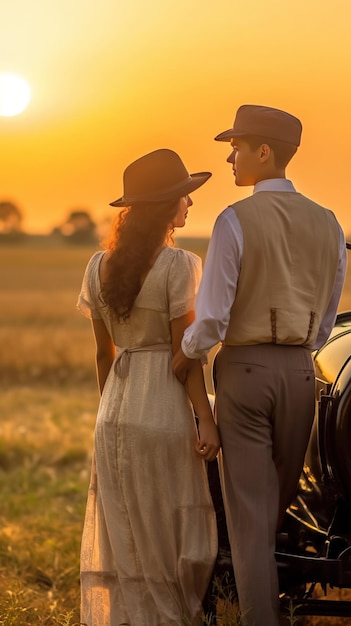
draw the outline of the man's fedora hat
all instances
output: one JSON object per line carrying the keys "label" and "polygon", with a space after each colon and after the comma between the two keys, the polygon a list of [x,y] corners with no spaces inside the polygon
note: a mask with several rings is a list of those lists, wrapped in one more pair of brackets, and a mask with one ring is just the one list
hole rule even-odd
{"label": "man's fedora hat", "polygon": [[257,105],[243,105],[238,109],[232,128],[221,133],[214,138],[218,141],[229,141],[234,138],[252,135],[256,135],[284,142],[295,146],[299,146],[301,137],[302,127],[300,120],[294,116],[284,111],[269,107]]}
{"label": "man's fedora hat", "polygon": [[110,204],[112,206],[122,207],[141,202],[160,202],[180,198],[194,191],[206,182],[212,174],[208,172],[189,174],[178,154],[168,149],[159,149],[145,155],[130,164],[125,170],[123,176],[123,196]]}

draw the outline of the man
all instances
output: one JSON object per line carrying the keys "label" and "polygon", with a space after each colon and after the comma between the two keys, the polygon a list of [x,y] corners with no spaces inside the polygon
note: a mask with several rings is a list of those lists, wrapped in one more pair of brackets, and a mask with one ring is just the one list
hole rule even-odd
{"label": "man", "polygon": [[223,342],[216,360],[216,412],[222,443],[220,463],[221,480],[236,583],[243,623],[247,626],[277,626],[279,622],[278,577],[274,555],[276,531],[296,491],[314,415],[314,371],[311,352],[325,342],[333,327],[346,269],[346,252],[344,235],[333,213],[298,193],[285,174],[285,169],[300,143],[302,126],[297,118],[281,110],[257,105],[243,105],[237,111],[233,128],[218,135],[215,140],[231,142],[232,151],[227,160],[232,166],[236,184],[240,186],[254,186],[253,195],[226,208],[217,218],[209,246],[195,311],[195,322],[185,331],[181,350],[174,356],[173,369],[180,380],[184,380],[192,359],[204,356],[213,345]]}

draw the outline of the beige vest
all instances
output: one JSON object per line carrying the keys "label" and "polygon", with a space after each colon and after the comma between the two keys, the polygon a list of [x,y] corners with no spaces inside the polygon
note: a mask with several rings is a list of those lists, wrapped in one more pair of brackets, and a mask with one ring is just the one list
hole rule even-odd
{"label": "beige vest", "polygon": [[330,300],[337,271],[339,255],[339,228],[333,213],[298,193],[290,192],[259,192],[233,205],[243,230],[243,255],[236,296],[231,312],[230,320],[224,343],[231,345],[245,345],[261,343],[272,343],[313,346],[317,336],[320,324]]}

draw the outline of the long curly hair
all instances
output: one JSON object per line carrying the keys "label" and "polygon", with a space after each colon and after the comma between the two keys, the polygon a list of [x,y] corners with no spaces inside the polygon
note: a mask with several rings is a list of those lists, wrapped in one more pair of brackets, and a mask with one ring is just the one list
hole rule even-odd
{"label": "long curly hair", "polygon": [[129,316],[134,303],[142,285],[142,278],[154,262],[154,254],[164,245],[173,245],[173,231],[172,222],[178,210],[179,198],[168,202],[146,203],[139,203],[123,209],[115,218],[110,236],[103,242],[104,248],[110,252],[106,265],[106,273],[101,288],[101,295],[103,300],[113,311],[119,321],[126,321]]}

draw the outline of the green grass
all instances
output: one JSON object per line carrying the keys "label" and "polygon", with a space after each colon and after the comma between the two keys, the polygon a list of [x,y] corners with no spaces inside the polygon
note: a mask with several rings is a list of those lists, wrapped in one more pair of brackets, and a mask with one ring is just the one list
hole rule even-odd
{"label": "green grass", "polygon": [[97,402],[97,393],[95,389],[66,389],[64,394],[59,390],[43,388],[14,388],[1,390],[0,487],[2,505],[0,515],[0,624],[32,625],[68,623],[79,623],[79,557],[80,541],[90,470],[90,457]]}

